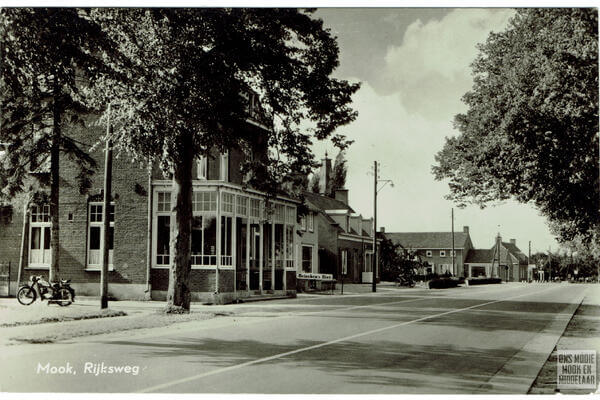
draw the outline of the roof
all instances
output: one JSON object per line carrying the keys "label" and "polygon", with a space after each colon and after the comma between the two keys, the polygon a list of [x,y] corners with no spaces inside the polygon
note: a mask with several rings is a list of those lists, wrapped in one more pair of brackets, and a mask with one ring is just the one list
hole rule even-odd
{"label": "roof", "polygon": [[491,249],[470,249],[465,260],[465,263],[491,263],[495,252]]}
{"label": "roof", "polygon": [[314,206],[321,210],[347,210],[354,213],[354,210],[347,204],[339,200],[320,194],[309,192],[304,192],[304,196],[306,200],[309,204]]}
{"label": "roof", "polygon": [[[396,244],[400,244],[407,249],[452,249],[452,232],[385,232],[385,237],[391,240]],[[468,233],[460,232],[454,232],[454,248],[464,248],[469,237]]]}
{"label": "roof", "polygon": [[519,264],[528,264],[528,258],[515,244],[508,242],[502,242],[502,244],[509,252],[512,255],[518,260]]}

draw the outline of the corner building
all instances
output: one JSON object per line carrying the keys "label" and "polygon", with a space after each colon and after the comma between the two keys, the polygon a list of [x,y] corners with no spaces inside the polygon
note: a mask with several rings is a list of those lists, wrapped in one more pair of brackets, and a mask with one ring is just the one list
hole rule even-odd
{"label": "corner building", "polygon": [[[233,148],[223,153],[213,150],[208,155],[198,157],[193,174],[193,211],[191,245],[191,288],[193,301],[227,302],[257,294],[271,293],[295,295],[300,242],[297,215],[298,201],[285,196],[267,199],[266,194],[248,187],[239,168],[246,155],[240,148]],[[169,281],[170,245],[175,219],[172,183],[157,167],[151,170],[131,162],[127,154],[116,154],[113,164],[112,198],[110,211],[109,256],[109,295],[118,299],[165,299]],[[72,284],[79,295],[98,295],[104,242],[103,205],[104,151],[99,148],[89,153],[96,161],[96,172],[91,178],[91,188],[83,194],[77,183],[78,165],[65,157],[60,159],[60,227],[59,278],[72,280]],[[26,282],[31,275],[48,275],[51,257],[50,241],[51,229],[49,205],[41,204],[22,209],[2,204],[3,215],[11,216],[0,220],[0,262],[11,262],[10,292],[15,295],[19,282]],[[250,93],[248,110],[247,129],[243,134],[254,160],[259,160],[267,154],[266,128],[261,122],[256,100]],[[76,140],[85,149],[91,148],[103,133],[103,128],[92,123],[95,117],[88,115],[86,127],[66,126],[65,134]],[[49,175],[49,169],[43,166],[31,173]],[[24,265],[19,274],[19,262]]]}

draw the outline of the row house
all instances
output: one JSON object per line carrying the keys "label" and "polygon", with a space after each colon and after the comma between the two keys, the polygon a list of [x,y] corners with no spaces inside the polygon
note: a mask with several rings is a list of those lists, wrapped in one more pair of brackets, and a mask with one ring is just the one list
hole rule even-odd
{"label": "row house", "polygon": [[[382,232],[385,237],[403,249],[417,256],[423,261],[427,263],[426,269],[422,274],[429,274],[436,273],[440,275],[448,273],[454,276],[465,276],[465,263],[468,253],[472,250],[473,246],[469,233],[469,226],[464,226],[462,232],[386,232],[382,227]],[[454,252],[454,264],[453,261],[453,250]]]}
{"label": "row house", "polygon": [[[328,185],[331,175],[331,160],[326,155],[322,162],[319,172],[319,193],[305,192],[304,197],[309,210],[307,226],[314,228],[313,235],[301,239],[304,255],[312,251],[312,271],[324,274],[330,274],[338,281],[344,280],[348,282],[363,283],[372,282],[373,254],[373,218],[365,219],[351,207],[348,200],[349,193],[347,189],[339,189],[335,190],[332,198]],[[305,262],[303,257],[303,271],[308,272],[304,267],[310,264]],[[316,239],[317,247],[307,241]],[[375,276],[379,276],[378,270]]]}
{"label": "row house", "polygon": [[[193,211],[191,245],[191,289],[193,300],[225,302],[252,295],[264,293],[293,294],[296,287],[296,273],[304,262],[303,243],[317,243],[302,232],[297,217],[298,200],[282,195],[270,199],[263,193],[248,187],[239,167],[246,155],[241,149],[233,148],[223,153],[213,151],[198,158],[193,175]],[[110,210],[109,271],[109,295],[122,299],[165,299],[169,281],[170,242],[175,221],[172,181],[156,168],[152,170],[132,163],[126,154],[120,154],[113,162],[112,202]],[[60,161],[61,182],[59,211],[60,230],[59,277],[70,279],[80,295],[98,295],[104,233],[102,192],[103,170],[98,168],[89,191],[81,194],[75,182],[78,171],[77,165],[63,156]],[[31,275],[47,275],[51,259],[49,205],[31,205],[28,215],[19,209],[11,209],[11,217],[0,220],[0,262],[10,262],[14,266],[23,265],[21,282]],[[265,127],[255,109],[249,116],[246,134],[254,159],[266,156],[267,149]],[[101,135],[103,128],[93,125],[91,115],[85,128],[71,125],[65,133],[90,149]],[[11,268],[10,280],[12,289],[17,287],[18,268]],[[91,153],[98,166],[103,166],[103,151],[97,150]],[[257,104],[252,95],[248,95],[251,104]]]}

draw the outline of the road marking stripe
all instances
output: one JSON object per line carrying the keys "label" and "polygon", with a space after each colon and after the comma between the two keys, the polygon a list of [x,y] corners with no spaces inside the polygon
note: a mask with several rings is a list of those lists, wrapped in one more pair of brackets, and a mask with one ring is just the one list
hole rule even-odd
{"label": "road marking stripe", "polygon": [[457,309],[404,322],[340,338],[326,342],[294,350],[262,358],[231,366],[210,371],[165,383],[137,391],[137,393],[144,393],[151,392],[167,388],[175,385],[200,379],[206,377],[250,366],[255,364],[262,363],[299,353],[354,339],[365,336],[374,334],[419,322],[480,307],[487,305],[506,301],[521,297],[535,295],[556,288],[552,287],[539,291],[531,293],[527,293],[499,300],[495,300],[468,307]]}

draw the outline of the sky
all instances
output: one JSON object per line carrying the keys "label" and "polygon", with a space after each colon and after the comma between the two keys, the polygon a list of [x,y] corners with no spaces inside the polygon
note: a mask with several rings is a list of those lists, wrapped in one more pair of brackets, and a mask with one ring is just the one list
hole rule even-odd
{"label": "sky", "polygon": [[[346,186],[349,190],[350,205],[366,218],[373,216],[373,161],[380,162],[380,179],[391,179],[395,186],[386,185],[378,194],[378,228],[383,226],[387,232],[451,231],[451,210],[454,206],[454,229],[459,232],[467,225],[475,248],[490,248],[499,232],[504,242],[514,238],[522,251],[527,253],[530,240],[532,252],[558,249],[558,244],[546,225],[546,221],[533,206],[507,201],[489,206],[482,210],[477,205],[460,209],[443,197],[449,193],[447,181],[436,181],[431,172],[435,154],[443,148],[445,138],[459,134],[452,126],[453,116],[467,110],[460,97],[472,87],[471,64],[477,54],[476,44],[484,42],[491,31],[503,31],[514,12],[510,9],[458,8],[398,8],[390,9],[322,8],[315,13],[338,39],[340,50],[340,65],[333,76],[362,84],[361,89],[353,96],[353,107],[360,113],[356,121],[337,130],[354,141],[346,153],[348,169]],[[330,142],[314,143],[315,156],[320,160],[327,150],[330,158],[335,158],[337,151]]]}

